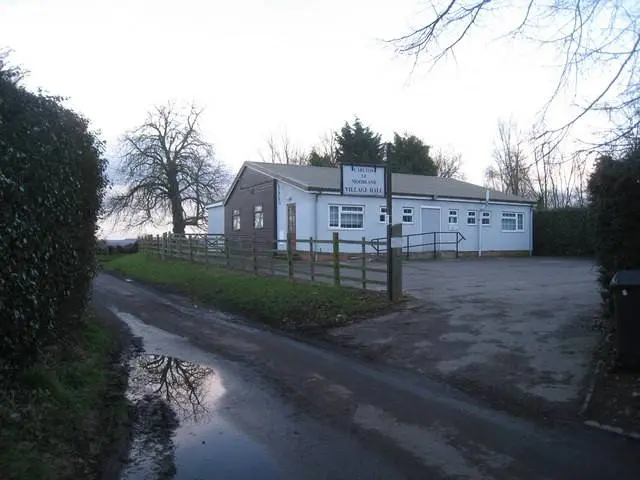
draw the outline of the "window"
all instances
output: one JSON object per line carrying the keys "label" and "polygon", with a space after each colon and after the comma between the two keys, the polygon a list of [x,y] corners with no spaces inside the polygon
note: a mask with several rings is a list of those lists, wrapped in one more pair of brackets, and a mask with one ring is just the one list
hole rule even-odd
{"label": "window", "polygon": [[483,211],[482,213],[481,224],[483,226],[489,226],[491,222],[491,212],[487,211]]}
{"label": "window", "polygon": [[364,228],[364,206],[340,205],[329,205],[329,228],[352,229],[360,229]]}
{"label": "window", "polygon": [[232,230],[240,230],[240,210],[238,209],[233,209],[232,212]]}
{"label": "window", "polygon": [[413,224],[414,222],[414,208],[412,207],[403,207],[402,210],[402,222],[406,224]]}
{"label": "window", "polygon": [[450,209],[448,213],[448,221],[449,225],[457,225],[458,223],[458,210],[456,209]]}
{"label": "window", "polygon": [[381,206],[379,209],[379,222],[382,223],[387,223],[387,210],[386,206]]}
{"label": "window", "polygon": [[467,225],[476,225],[476,218],[477,212],[472,210],[471,210],[467,212]]}
{"label": "window", "polygon": [[263,229],[264,225],[264,221],[263,206],[261,205],[258,205],[254,206],[254,229]]}
{"label": "window", "polygon": [[502,231],[511,232],[519,232],[524,231],[524,214],[522,213],[503,212],[502,214],[501,223]]}

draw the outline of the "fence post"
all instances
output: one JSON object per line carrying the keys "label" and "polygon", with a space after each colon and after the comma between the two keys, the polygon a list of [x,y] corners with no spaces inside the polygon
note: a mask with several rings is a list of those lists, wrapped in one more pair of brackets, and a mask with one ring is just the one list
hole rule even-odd
{"label": "fence post", "polygon": [[338,232],[333,232],[333,254],[334,276],[334,286],[340,286],[340,269],[339,246],[339,239]]}
{"label": "fence post", "polygon": [[410,246],[409,235],[407,235],[406,240],[407,238],[406,253],[406,258],[409,259],[410,257],[409,250],[410,252]]}
{"label": "fence post", "polygon": [[269,258],[270,274],[275,277],[275,263],[277,259],[278,252],[278,248],[279,244],[277,239],[273,241],[272,246],[273,248],[268,257]]}
{"label": "fence post", "polygon": [[257,274],[258,270],[257,261],[256,250],[255,239],[255,235],[253,235],[252,238],[251,244],[252,258],[252,262],[253,270],[254,274]]}
{"label": "fence post", "polygon": [[437,257],[436,248],[436,232],[433,232],[433,257],[434,259]]}
{"label": "fence post", "polygon": [[309,237],[309,245],[310,267],[310,277],[311,281],[314,281],[315,277],[315,255],[314,250],[313,237]]}
{"label": "fence post", "polygon": [[226,268],[230,268],[230,248],[228,240],[228,239],[225,235],[224,239],[224,243],[225,261]]}
{"label": "fence post", "polygon": [[206,266],[208,263],[208,243],[209,239],[208,238],[208,234],[204,234],[204,262]]}
{"label": "fence post", "polygon": [[[398,301],[402,299],[403,291],[402,255],[401,247],[399,248],[392,248],[388,254],[391,255],[391,267],[390,284],[387,286],[390,300],[394,302]],[[392,237],[402,237],[402,224],[395,224],[391,226],[391,231]]]}
{"label": "fence post", "polygon": [[361,250],[362,256],[361,264],[362,272],[362,286],[366,291],[366,239],[363,235],[362,240]]}
{"label": "fence post", "polygon": [[290,232],[288,232],[287,235],[287,255],[288,273],[288,277],[292,279],[294,275],[293,262],[292,241],[292,237]]}
{"label": "fence post", "polygon": [[189,235],[188,238],[189,256],[189,261],[193,262],[193,248],[192,235]]}
{"label": "fence post", "polygon": [[458,238],[459,232],[456,232],[456,259],[460,258],[459,257],[459,243]]}
{"label": "fence post", "polygon": [[166,250],[167,238],[167,234],[165,231],[162,236],[162,247],[160,253],[161,253],[161,257],[164,261],[166,258]]}

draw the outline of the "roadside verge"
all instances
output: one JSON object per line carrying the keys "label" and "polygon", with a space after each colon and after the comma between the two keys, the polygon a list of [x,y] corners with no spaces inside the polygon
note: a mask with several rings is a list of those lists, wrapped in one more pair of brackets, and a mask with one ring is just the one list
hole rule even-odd
{"label": "roadside verge", "polygon": [[352,321],[377,315],[392,308],[383,293],[359,290],[354,288],[290,281],[286,279],[260,276],[254,276],[189,262],[170,260],[159,260],[147,254],[137,253],[121,257],[104,265],[104,270],[114,272],[145,282],[170,288],[189,297],[227,312],[241,314],[249,318],[283,330],[308,330],[329,328],[345,324]]}
{"label": "roadside verge", "polygon": [[115,448],[121,450],[128,435],[127,428],[129,413],[125,394],[127,374],[120,361],[123,345],[118,333],[104,324],[89,311],[82,326],[74,335],[50,347],[40,362],[24,370],[0,391],[0,476],[5,479],[18,480],[69,478],[100,478],[105,467],[104,458],[113,456]]}

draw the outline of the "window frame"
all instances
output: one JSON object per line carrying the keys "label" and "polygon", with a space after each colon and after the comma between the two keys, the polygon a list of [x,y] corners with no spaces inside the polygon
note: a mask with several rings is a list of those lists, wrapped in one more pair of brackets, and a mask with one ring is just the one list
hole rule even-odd
{"label": "window frame", "polygon": [[[232,231],[239,231],[241,228],[241,214],[240,209],[232,209]],[[236,218],[237,220],[237,227],[236,224]]]}
{"label": "window frame", "polygon": [[[477,210],[467,210],[466,223],[466,225],[471,226],[476,226],[478,225],[477,220],[478,219]],[[470,220],[474,220],[471,223]]]}
{"label": "window frame", "polygon": [[[524,212],[505,211],[501,211],[501,221],[500,225],[501,227],[501,231],[505,233],[520,233],[525,232]],[[504,217],[515,220],[515,229],[505,229],[504,227],[503,220],[506,218]],[[522,228],[518,228],[519,224],[518,218],[521,217],[522,221],[521,223]]]}
{"label": "window frame", "polygon": [[[258,205],[254,205],[253,216],[253,226],[254,230],[260,230],[264,229],[264,213],[263,206],[264,205],[260,204]],[[257,222],[258,218],[260,219],[259,226],[257,226]]]}
{"label": "window frame", "polygon": [[[451,226],[456,226],[456,228],[459,224],[459,209],[452,208],[448,208],[447,210],[448,212],[448,216],[447,214],[448,220],[448,225]],[[455,218],[455,222],[451,222],[451,218]],[[452,216],[452,212],[456,212],[453,214]]]}
{"label": "window frame", "polygon": [[[365,229],[365,214],[366,210],[365,205],[341,204],[328,204],[328,230],[352,230],[356,231]],[[344,207],[351,208],[358,208],[362,211],[358,213],[362,215],[362,227],[342,227],[342,216]],[[338,208],[338,226],[331,226],[331,208]],[[352,211],[353,212],[345,212],[348,213],[357,213]]]}
{"label": "window frame", "polygon": [[[378,213],[378,222],[381,224],[387,224],[388,222],[388,216],[387,209],[386,205],[384,206],[379,206]],[[380,219],[384,216],[384,220]]]}
{"label": "window frame", "polygon": [[[484,227],[492,226],[491,225],[491,217],[492,219],[491,211],[483,211],[481,212],[480,221],[481,219],[480,225]],[[488,219],[487,223],[483,223],[485,219]]]}
{"label": "window frame", "polygon": [[[404,206],[401,208],[402,212],[401,216],[402,220],[402,224],[413,225],[415,222],[415,207],[409,206]],[[411,217],[411,221],[405,221],[405,216],[409,216]],[[408,210],[412,213],[409,214],[404,211]]]}

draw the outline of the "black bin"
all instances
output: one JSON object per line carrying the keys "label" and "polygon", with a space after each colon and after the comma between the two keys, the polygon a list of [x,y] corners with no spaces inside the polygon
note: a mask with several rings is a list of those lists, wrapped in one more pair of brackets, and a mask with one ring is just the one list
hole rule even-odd
{"label": "black bin", "polygon": [[610,283],[610,288],[612,293],[617,332],[618,360],[622,368],[640,369],[640,270],[623,270],[616,272]]}

